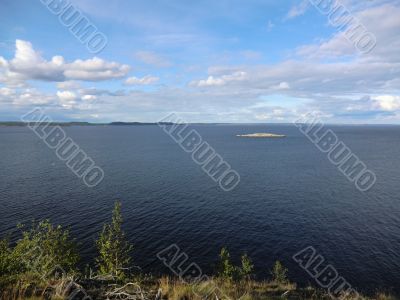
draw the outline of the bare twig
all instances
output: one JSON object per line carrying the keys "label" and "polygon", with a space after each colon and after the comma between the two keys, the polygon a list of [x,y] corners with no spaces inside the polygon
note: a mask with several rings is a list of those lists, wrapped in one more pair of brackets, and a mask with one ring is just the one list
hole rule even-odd
{"label": "bare twig", "polygon": [[140,299],[143,300],[147,300],[139,285],[135,283],[130,282],[121,287],[114,288],[114,290],[110,291],[105,294],[107,298],[107,300],[116,299],[132,300],[136,300]]}

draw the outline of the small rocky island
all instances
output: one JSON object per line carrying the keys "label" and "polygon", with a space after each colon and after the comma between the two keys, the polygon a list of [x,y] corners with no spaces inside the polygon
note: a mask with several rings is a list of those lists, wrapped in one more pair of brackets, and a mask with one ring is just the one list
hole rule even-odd
{"label": "small rocky island", "polygon": [[280,138],[287,137],[284,135],[275,134],[269,133],[255,133],[251,134],[247,134],[237,135],[237,137],[255,138]]}

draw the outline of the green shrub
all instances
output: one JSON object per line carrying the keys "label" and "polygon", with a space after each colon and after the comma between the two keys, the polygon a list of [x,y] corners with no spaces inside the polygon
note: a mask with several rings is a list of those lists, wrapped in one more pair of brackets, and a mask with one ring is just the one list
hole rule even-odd
{"label": "green shrub", "polygon": [[11,257],[12,251],[9,247],[9,244],[8,239],[3,239],[1,240],[0,241],[0,274],[4,276],[5,275],[11,274],[12,270],[12,261]]}
{"label": "green shrub", "polygon": [[[70,240],[68,230],[63,230],[61,226],[53,226],[48,221],[44,221],[37,224],[33,223],[31,228],[22,232],[22,239],[19,240],[14,248],[11,248],[7,239],[0,240],[0,290],[7,291],[14,290],[17,294],[29,286],[41,286],[48,283],[50,280],[58,278],[64,275],[73,275],[76,271],[76,265],[79,259],[74,242]],[[7,297],[0,293],[0,298]]]}
{"label": "green shrub", "polygon": [[75,242],[69,238],[69,231],[63,229],[61,225],[54,226],[47,220],[37,224],[33,223],[31,228],[27,231],[23,231],[23,235],[22,239],[18,241],[11,255],[15,259],[19,259],[22,264],[22,266],[19,272],[27,272],[35,274],[44,279],[54,276],[53,272],[57,272],[76,273],[76,265],[79,260],[79,256],[77,251]]}
{"label": "green shrub", "polygon": [[14,256],[11,248],[10,248],[8,239],[2,239],[0,242],[0,289],[13,283],[17,280],[17,275],[22,268],[22,264],[19,258]]}
{"label": "green shrub", "polygon": [[123,219],[121,213],[121,202],[115,202],[111,224],[105,224],[99,238],[96,243],[99,254],[96,260],[98,267],[98,273],[101,275],[111,275],[121,280],[125,278],[131,262],[130,253],[134,247],[128,243],[125,238],[125,234],[122,229]]}
{"label": "green shrub", "polygon": [[287,273],[288,270],[278,261],[276,261],[274,266],[272,272],[273,281],[279,284],[284,284],[288,282]]}
{"label": "green shrub", "polygon": [[219,255],[220,259],[219,271],[218,272],[220,277],[227,279],[232,280],[234,279],[236,270],[235,266],[231,263],[230,259],[230,255],[228,251],[225,247],[223,247]]}
{"label": "green shrub", "polygon": [[218,276],[222,278],[235,281],[239,281],[245,279],[249,279],[253,271],[254,267],[250,259],[246,253],[241,256],[241,267],[233,265],[230,260],[230,255],[227,249],[225,247],[221,249],[220,256],[220,261],[218,269]]}
{"label": "green shrub", "polygon": [[253,266],[251,259],[247,256],[249,255],[245,254],[241,256],[241,265],[240,274],[242,279],[250,279],[254,269],[254,264]]}

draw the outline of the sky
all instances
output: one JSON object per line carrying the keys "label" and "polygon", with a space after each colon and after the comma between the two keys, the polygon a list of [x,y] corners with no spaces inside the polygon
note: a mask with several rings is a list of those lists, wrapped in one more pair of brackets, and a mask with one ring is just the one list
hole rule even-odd
{"label": "sky", "polygon": [[[14,121],[36,107],[41,107],[54,121],[78,121],[101,122],[123,121],[156,122],[174,112],[187,122],[272,123],[290,123],[310,113],[329,123],[362,124],[400,124],[400,0],[202,0],[196,1],[178,0],[0,0],[0,121]],[[85,19],[94,31],[83,36],[78,24]],[[354,27],[361,31],[352,36]]]}

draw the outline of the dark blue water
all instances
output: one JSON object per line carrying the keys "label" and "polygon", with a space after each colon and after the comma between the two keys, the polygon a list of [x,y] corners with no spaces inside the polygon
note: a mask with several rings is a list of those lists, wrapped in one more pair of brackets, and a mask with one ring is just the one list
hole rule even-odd
{"label": "dark blue water", "polygon": [[[400,126],[332,126],[335,133],[377,174],[377,183],[368,193],[362,193],[337,170],[321,152],[292,125],[208,125],[195,127],[207,142],[211,145],[240,173],[241,182],[233,192],[223,192],[178,145],[157,126],[129,127],[69,127],[64,130],[105,170],[105,180],[94,189],[87,188],[28,128],[0,127],[0,236],[11,234],[15,240],[18,236],[17,223],[38,219],[50,218],[53,222],[70,226],[72,235],[81,242],[80,247],[84,261],[90,262],[94,256],[94,241],[104,222],[109,220],[114,201],[122,200],[125,223],[124,228],[135,247],[134,262],[146,272],[161,273],[169,272],[156,257],[157,252],[174,243],[189,255],[190,261],[195,262],[206,272],[211,272],[221,247],[227,246],[233,258],[238,259],[241,252],[247,252],[254,261],[258,278],[266,278],[275,260],[280,259],[289,269],[290,279],[304,284],[314,282],[290,257],[307,246],[312,246],[358,290],[368,292],[379,290],[399,291],[400,265]],[[288,135],[283,139],[254,139],[236,138],[237,133],[272,132]]]}

